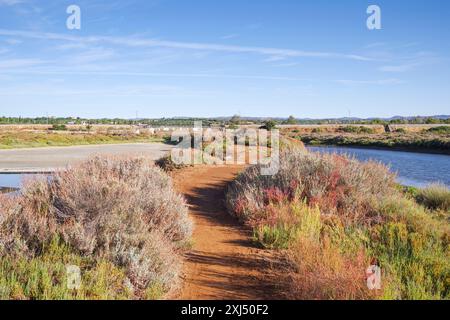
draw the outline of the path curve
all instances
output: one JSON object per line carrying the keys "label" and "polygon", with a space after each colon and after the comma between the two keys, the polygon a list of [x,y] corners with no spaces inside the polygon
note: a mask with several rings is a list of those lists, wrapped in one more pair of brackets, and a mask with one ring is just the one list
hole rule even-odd
{"label": "path curve", "polygon": [[237,220],[227,213],[224,203],[224,194],[226,185],[235,178],[236,174],[244,168],[239,166],[208,167],[204,166],[180,170],[174,174],[175,186],[187,199],[190,209],[190,214],[195,224],[193,236],[193,248],[185,257],[183,277],[183,285],[177,298],[184,300],[206,300],[210,299],[219,300],[225,299],[252,300],[277,299],[281,297],[278,281],[281,268],[277,264],[276,253],[268,250],[259,249],[252,243],[250,230],[242,226]]}

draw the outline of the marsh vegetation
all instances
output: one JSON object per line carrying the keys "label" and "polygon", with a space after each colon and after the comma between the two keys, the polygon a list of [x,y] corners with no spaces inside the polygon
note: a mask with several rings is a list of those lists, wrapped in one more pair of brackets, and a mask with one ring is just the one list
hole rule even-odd
{"label": "marsh vegetation", "polygon": [[[298,152],[283,152],[279,174],[272,177],[261,176],[258,166],[247,168],[228,189],[227,200],[229,211],[253,229],[254,241],[265,248],[284,251],[290,265],[289,279],[279,280],[288,284],[288,296],[293,299],[447,299],[450,295],[450,286],[448,281],[450,274],[449,244],[450,232],[448,204],[450,192],[442,187],[431,187],[419,192],[417,199],[396,187],[394,174],[381,164],[373,162],[362,163],[354,159],[339,155]],[[364,272],[369,265],[378,262],[383,272],[383,286],[381,290],[371,291],[367,289]]]}
{"label": "marsh vegetation", "polygon": [[391,132],[386,132],[363,126],[345,126],[329,130],[319,127],[304,131],[297,129],[284,129],[283,133],[291,137],[299,140],[308,145],[354,146],[363,147],[370,147],[390,149],[431,152],[450,154],[450,126],[441,126],[416,130],[416,128],[400,127],[395,129]]}

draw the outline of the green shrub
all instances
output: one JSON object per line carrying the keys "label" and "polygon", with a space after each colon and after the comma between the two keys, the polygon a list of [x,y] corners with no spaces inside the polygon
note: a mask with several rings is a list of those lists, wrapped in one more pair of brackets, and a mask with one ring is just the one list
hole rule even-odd
{"label": "green shrub", "polygon": [[363,133],[368,134],[372,134],[376,132],[371,128],[363,126],[347,126],[345,127],[340,127],[339,130],[340,131],[348,133],[355,133],[359,134]]}
{"label": "green shrub", "polygon": [[187,165],[181,164],[176,164],[172,159],[170,155],[161,158],[155,161],[155,164],[159,167],[166,172],[170,172],[181,169],[187,167]]}
{"label": "green shrub", "polygon": [[422,233],[418,230],[414,230],[411,226],[403,222],[390,222],[386,224],[380,225],[372,229],[371,253],[377,257],[382,267],[384,267],[393,281],[390,284],[391,288],[389,290],[391,296],[388,298],[397,299],[419,300],[426,299],[446,299],[450,298],[450,284],[448,280],[450,276],[450,264],[447,249],[444,243],[438,238],[434,238]]}
{"label": "green shrub", "polygon": [[311,239],[315,239],[319,236],[321,227],[320,212],[317,208],[311,208],[303,203],[285,203],[274,206],[270,206],[266,210],[270,212],[260,213],[260,217],[252,221],[251,225],[253,226],[254,234],[254,240],[266,248],[277,249],[286,249],[300,237]]}
{"label": "green shrub", "polygon": [[414,198],[416,197],[419,191],[419,189],[415,187],[409,186],[404,186],[399,184],[398,187],[398,189],[404,193],[404,194]]}
{"label": "green shrub", "polygon": [[427,130],[427,132],[438,134],[450,134],[450,126],[440,126],[438,127],[434,127]]}
{"label": "green shrub", "polygon": [[317,208],[310,211],[299,221],[297,239],[291,245],[288,251],[289,260],[293,266],[293,270],[290,274],[289,295],[292,299],[329,299],[333,300],[344,299],[369,299],[377,297],[377,292],[368,290],[364,276],[364,271],[370,262],[363,246],[362,233],[346,228],[337,220],[324,218]]}
{"label": "green shrub", "polygon": [[67,129],[66,125],[62,124],[53,124],[51,130],[58,131],[67,131]]}
{"label": "green shrub", "polygon": [[269,131],[270,131],[276,128],[277,123],[275,121],[271,120],[265,122],[263,128]]}
{"label": "green shrub", "polygon": [[[67,299],[129,299],[133,297],[133,293],[127,285],[125,271],[108,261],[102,260],[95,261],[91,258],[82,256],[76,253],[55,237],[43,250],[40,254],[31,258],[24,256],[6,256],[0,257],[0,299],[62,300]],[[81,273],[81,287],[77,289],[69,289],[67,285],[66,265],[75,265],[80,267]]]}

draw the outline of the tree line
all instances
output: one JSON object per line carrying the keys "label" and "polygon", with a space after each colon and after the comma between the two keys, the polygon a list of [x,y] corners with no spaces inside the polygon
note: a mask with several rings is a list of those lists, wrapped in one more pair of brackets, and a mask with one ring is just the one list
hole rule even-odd
{"label": "tree line", "polygon": [[253,124],[271,126],[283,124],[299,125],[340,124],[371,124],[375,125],[402,124],[450,124],[450,117],[415,117],[388,119],[355,119],[351,118],[333,119],[299,119],[293,116],[286,119],[276,118],[248,118],[235,115],[228,118],[170,118],[148,119],[134,119],[108,118],[96,119],[65,117],[0,117],[0,124],[37,124],[60,125],[68,125],[72,124],[79,125],[93,125],[97,124],[110,125],[135,125],[140,124],[154,126],[193,126],[195,121],[202,121],[203,126],[227,126],[249,125]]}

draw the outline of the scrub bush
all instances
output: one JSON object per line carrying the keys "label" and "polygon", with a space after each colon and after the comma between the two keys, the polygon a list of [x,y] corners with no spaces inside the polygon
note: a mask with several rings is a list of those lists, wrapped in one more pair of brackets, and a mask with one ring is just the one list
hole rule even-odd
{"label": "scrub bush", "polygon": [[34,259],[41,257],[47,245],[57,238],[76,255],[90,258],[96,261],[105,261],[122,270],[133,291],[138,295],[155,286],[161,287],[166,294],[177,285],[180,268],[179,252],[184,243],[189,241],[192,229],[184,199],[174,191],[171,180],[167,175],[144,158],[103,157],[97,156],[64,171],[58,172],[49,178],[45,177],[34,179],[25,183],[19,196],[4,199],[0,204],[0,257],[16,256]]}

